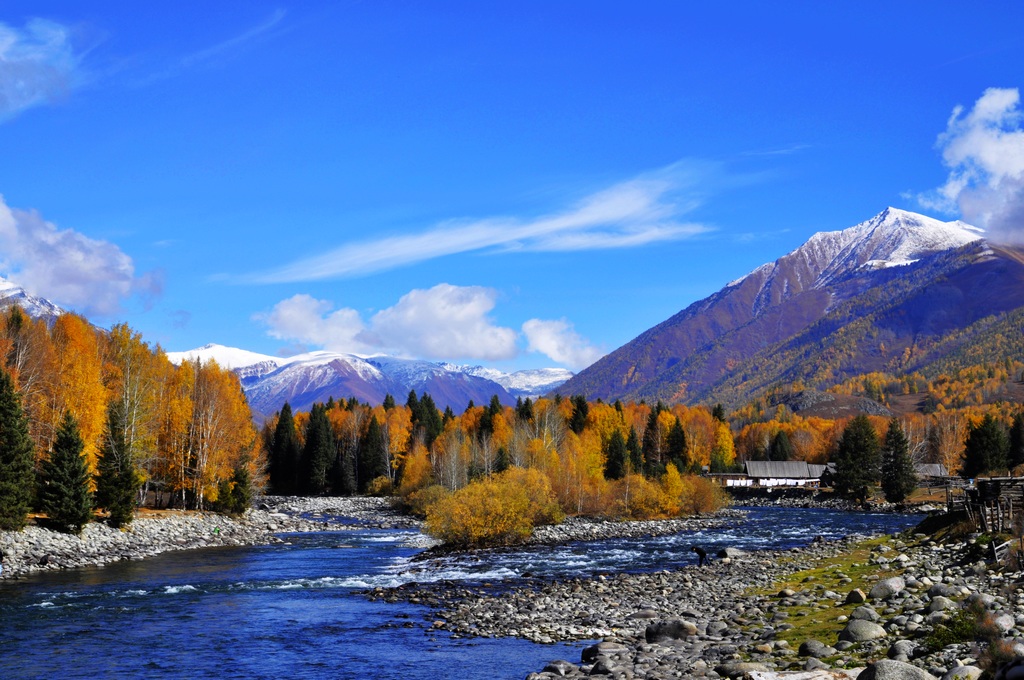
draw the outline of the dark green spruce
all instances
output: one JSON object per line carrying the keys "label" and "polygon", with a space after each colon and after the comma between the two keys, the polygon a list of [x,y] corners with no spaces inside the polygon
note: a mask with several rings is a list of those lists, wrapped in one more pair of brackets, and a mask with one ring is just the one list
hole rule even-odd
{"label": "dark green spruce", "polygon": [[917,477],[909,449],[909,442],[898,419],[893,418],[890,422],[885,438],[882,450],[881,479],[881,485],[886,501],[893,503],[903,503],[917,487]]}
{"label": "dark green spruce", "polygon": [[99,507],[106,509],[109,514],[108,523],[114,528],[125,526],[133,521],[137,496],[142,480],[135,463],[126,435],[126,419],[123,407],[119,402],[114,401],[108,406],[106,427],[104,432],[96,481],[96,502]]}
{"label": "dark green spruce", "polygon": [[77,420],[68,411],[63,417],[56,435],[51,454],[41,465],[39,492],[41,508],[55,529],[78,535],[93,516],[93,503],[88,466],[82,454],[84,447]]}
{"label": "dark green spruce", "polygon": [[988,413],[979,424],[970,428],[965,444],[961,473],[962,477],[971,478],[984,474],[1005,470],[1007,466],[1007,458],[1010,448],[1009,438],[1004,427]]}
{"label": "dark green spruce", "polygon": [[866,415],[859,415],[852,420],[843,431],[833,458],[836,468],[834,476],[834,488],[838,494],[860,502],[865,502],[870,493],[870,487],[880,479],[880,445],[876,434]]}
{"label": "dark green spruce", "polygon": [[20,397],[8,372],[0,368],[0,530],[16,531],[24,527],[28,517],[34,485],[34,451]]}

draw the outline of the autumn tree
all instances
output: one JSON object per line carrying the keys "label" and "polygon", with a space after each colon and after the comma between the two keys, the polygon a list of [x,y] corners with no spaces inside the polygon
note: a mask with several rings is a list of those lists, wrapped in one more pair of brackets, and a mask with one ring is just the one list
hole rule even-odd
{"label": "autumn tree", "polygon": [[988,413],[979,424],[970,428],[965,442],[961,475],[968,478],[973,478],[986,473],[1005,469],[1007,465],[1007,455],[1009,448],[1009,440],[1003,426]]}
{"label": "autumn tree", "polygon": [[910,452],[909,442],[898,419],[894,418],[890,421],[882,449],[881,476],[881,485],[883,493],[887,501],[893,503],[902,503],[913,491],[917,486],[917,478]]}
{"label": "autumn tree", "polygon": [[13,379],[8,371],[0,369],[0,530],[17,531],[24,527],[30,507],[34,478],[34,450],[20,396],[16,391]]}
{"label": "autumn tree", "polygon": [[92,494],[90,490],[90,473],[83,453],[84,445],[76,420],[70,412],[65,412],[57,432],[51,452],[41,465],[39,492],[40,505],[52,525],[59,530],[80,535],[83,528],[92,518]]}
{"label": "autumn tree", "polygon": [[835,492],[861,502],[867,501],[870,486],[879,480],[880,450],[877,434],[866,415],[858,415],[846,426],[839,441],[833,461],[836,465],[834,480]]}

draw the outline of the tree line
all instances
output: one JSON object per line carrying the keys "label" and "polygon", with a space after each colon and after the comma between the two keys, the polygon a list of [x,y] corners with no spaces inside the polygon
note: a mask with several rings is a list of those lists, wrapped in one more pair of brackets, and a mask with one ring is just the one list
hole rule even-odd
{"label": "tree line", "polygon": [[238,512],[247,507],[253,491],[263,486],[264,466],[259,438],[237,376],[213,362],[172,364],[159,346],[152,346],[124,323],[107,331],[94,327],[78,314],[64,313],[50,324],[29,318],[19,307],[11,307],[0,316],[0,529],[18,529],[24,525],[31,510],[43,511],[58,528],[77,532],[100,509],[114,527],[131,522],[136,508],[148,496],[161,493],[170,506],[192,509],[215,508]]}

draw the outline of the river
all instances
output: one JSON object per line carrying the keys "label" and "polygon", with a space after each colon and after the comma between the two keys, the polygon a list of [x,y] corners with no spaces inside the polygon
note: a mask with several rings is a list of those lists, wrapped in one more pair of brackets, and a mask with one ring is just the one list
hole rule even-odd
{"label": "river", "polygon": [[359,591],[374,587],[443,580],[514,585],[524,574],[552,578],[622,571],[648,571],[693,565],[692,544],[700,544],[710,552],[729,545],[749,550],[803,546],[816,536],[837,537],[852,533],[894,532],[914,525],[920,516],[799,509],[750,508],[747,520],[733,527],[640,540],[618,539],[558,546],[488,551],[422,560],[422,536],[409,530],[365,530],[287,535],[287,543],[253,547],[215,548],[164,554],[151,559],[35,576],[0,584],[0,678],[178,677],[183,678],[287,678],[520,679],[556,657],[577,660],[585,643],[542,645],[514,639],[456,639],[430,628],[430,610],[419,606],[368,601]]}

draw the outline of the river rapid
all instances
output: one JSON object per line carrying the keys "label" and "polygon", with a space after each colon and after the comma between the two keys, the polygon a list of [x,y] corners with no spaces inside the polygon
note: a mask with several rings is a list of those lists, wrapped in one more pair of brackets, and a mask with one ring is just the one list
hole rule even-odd
{"label": "river rapid", "polygon": [[392,678],[429,679],[520,678],[555,658],[577,659],[585,644],[541,645],[517,639],[459,639],[431,628],[430,609],[412,604],[372,602],[362,594],[366,589],[449,580],[472,584],[517,585],[525,578],[555,578],[619,572],[642,572],[693,566],[695,557],[689,548],[696,543],[711,553],[726,546],[750,550],[804,546],[814,538],[899,531],[914,525],[921,516],[843,512],[812,509],[750,508],[746,519],[730,527],[644,539],[623,539],[434,556],[424,552],[424,538],[416,531],[371,529],[286,535],[286,544],[194,550],[164,554],[150,559],[55,573],[0,583],[0,678],[180,677],[185,678]]}

